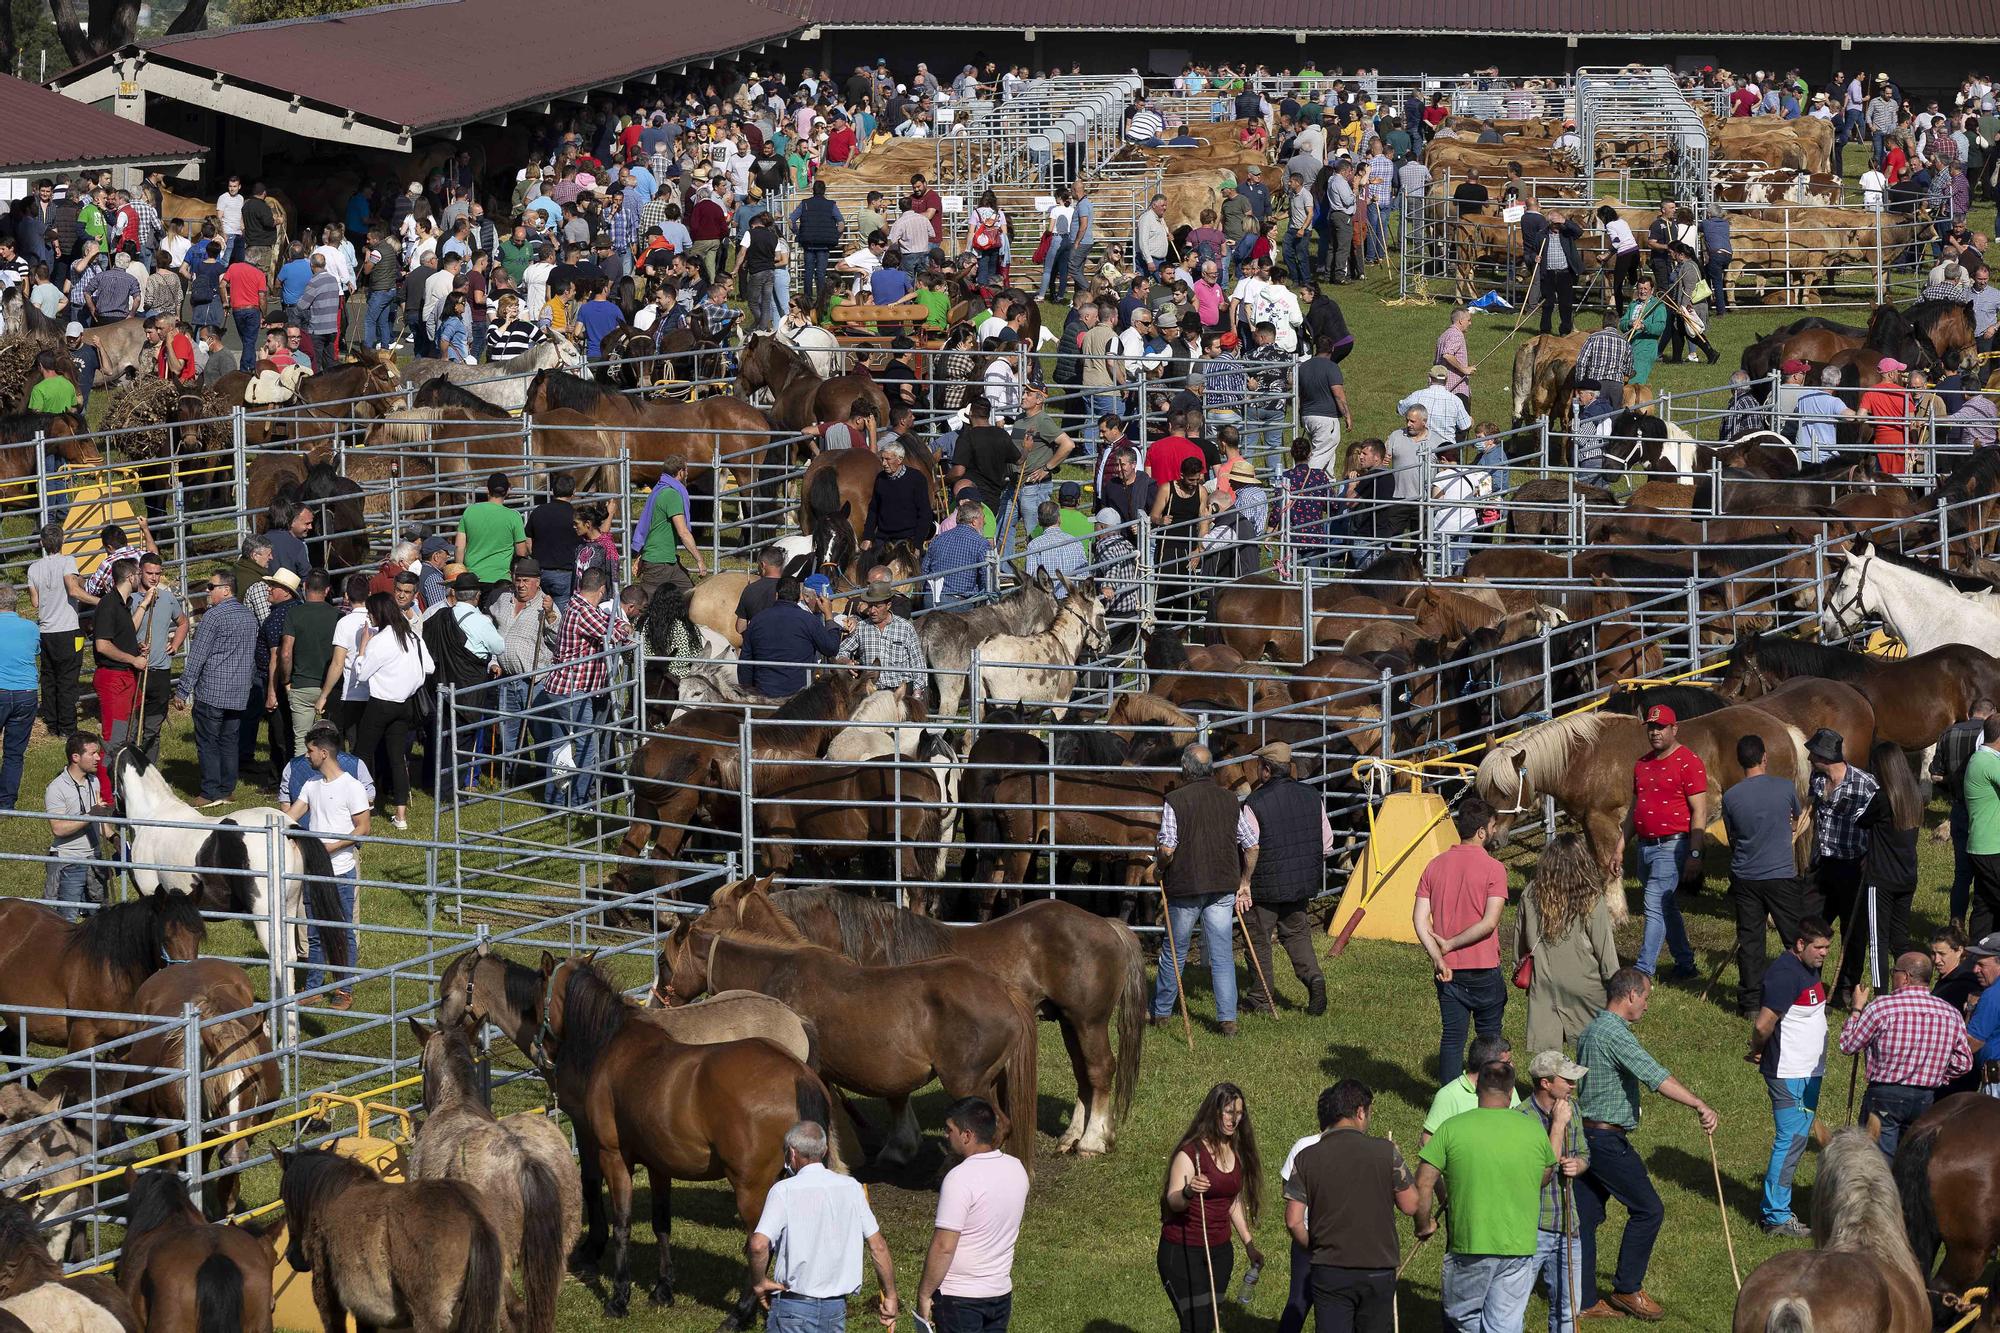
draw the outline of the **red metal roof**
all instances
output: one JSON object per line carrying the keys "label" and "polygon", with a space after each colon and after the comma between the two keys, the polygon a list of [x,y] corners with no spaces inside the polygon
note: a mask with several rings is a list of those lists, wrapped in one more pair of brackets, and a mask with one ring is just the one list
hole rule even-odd
{"label": "red metal roof", "polygon": [[204,155],[205,148],[73,100],[37,85],[0,74],[0,176],[74,170],[87,166],[146,165],[182,162]]}
{"label": "red metal roof", "polygon": [[806,25],[802,18],[750,0],[704,0],[698,5],[663,7],[653,0],[597,0],[583,8],[551,7],[541,0],[416,0],[404,4],[164,38],[146,45],[148,57],[416,131],[452,126],[584,90],[612,85],[666,68],[717,57],[794,35]]}
{"label": "red metal roof", "polygon": [[1814,0],[1802,6],[1749,5],[1736,0],[1694,0],[1671,6],[1652,0],[1306,0],[1116,0],[1081,7],[1068,0],[958,0],[948,9],[931,0],[811,0],[812,21],[835,29],[916,26],[944,29],[1131,31],[1165,34],[1193,31],[1301,31],[1314,34],[1441,35],[1785,37],[2000,41],[2000,5],[1988,0],[1933,0],[1914,6],[1883,5],[1874,0]]}

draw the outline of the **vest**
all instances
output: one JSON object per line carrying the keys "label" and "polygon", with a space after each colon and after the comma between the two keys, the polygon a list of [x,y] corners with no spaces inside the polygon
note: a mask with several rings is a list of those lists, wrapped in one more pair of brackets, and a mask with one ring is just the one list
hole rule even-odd
{"label": "vest", "polygon": [[1399,1244],[1395,1224],[1393,1145],[1355,1130],[1337,1130],[1301,1151],[1294,1162],[1294,1179],[1306,1184],[1311,1264],[1366,1270],[1393,1270],[1399,1262]]}
{"label": "vest", "polygon": [[1234,834],[1240,806],[1232,794],[1205,778],[1180,787],[1168,795],[1165,801],[1176,817],[1177,844],[1163,881],[1168,897],[1234,893],[1240,878],[1240,857]]}
{"label": "vest", "polygon": [[1235,115],[1237,119],[1250,120],[1260,120],[1262,116],[1261,99],[1255,90],[1247,88],[1237,94],[1235,101]]}
{"label": "vest", "polygon": [[830,249],[839,243],[840,229],[836,217],[836,206],[831,199],[810,196],[800,206],[800,215],[797,230],[797,240],[802,247]]}
{"label": "vest", "polygon": [[1317,896],[1322,881],[1322,802],[1316,790],[1286,776],[1266,783],[1249,796],[1247,804],[1259,823],[1258,859],[1250,881],[1253,901],[1269,903],[1289,903]]}

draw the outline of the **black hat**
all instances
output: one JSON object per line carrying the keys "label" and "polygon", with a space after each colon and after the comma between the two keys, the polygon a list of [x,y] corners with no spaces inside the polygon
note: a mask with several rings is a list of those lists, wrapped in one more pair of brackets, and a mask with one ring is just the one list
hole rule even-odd
{"label": "black hat", "polygon": [[478,592],[483,585],[477,575],[468,570],[459,573],[452,581],[451,588],[456,592]]}
{"label": "black hat", "polygon": [[1843,741],[1841,735],[1829,728],[1819,728],[1807,742],[1806,751],[1810,759],[1825,763],[1837,763],[1842,761],[1843,751]]}

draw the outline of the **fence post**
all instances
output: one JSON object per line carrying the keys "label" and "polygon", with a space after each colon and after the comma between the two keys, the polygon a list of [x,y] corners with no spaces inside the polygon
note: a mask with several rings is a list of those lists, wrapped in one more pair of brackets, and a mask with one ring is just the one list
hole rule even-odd
{"label": "fence post", "polygon": [[287,926],[284,904],[288,882],[284,824],[273,822],[266,826],[267,842],[267,882],[266,923],[269,935],[270,977],[270,994],[274,1017],[282,1013],[284,1034],[296,1037],[296,1009],[290,1000],[293,993],[291,972],[285,961],[298,959],[295,942],[286,934]]}
{"label": "fence post", "polygon": [[966,715],[970,728],[980,725],[983,709],[981,659],[976,645],[969,655],[967,688],[965,694]]}
{"label": "fence post", "polygon": [[740,844],[744,873],[747,877],[755,873],[754,845],[753,754],[750,714],[747,709],[739,722],[739,798]]}
{"label": "fence post", "polygon": [[1385,666],[1380,672],[1380,694],[1379,709],[1381,720],[1380,758],[1387,760],[1393,755],[1393,735],[1392,716],[1394,699],[1393,694],[1393,672]]}
{"label": "fence post", "polygon": [[44,526],[49,522],[49,505],[46,436],[45,431],[37,430],[33,438],[37,516],[37,528]]}
{"label": "fence post", "polygon": [[1687,666],[1691,670],[1699,665],[1701,654],[1698,579],[1691,575],[1686,581],[1688,637],[1688,654]]}
{"label": "fence post", "polygon": [[1308,566],[1301,566],[1301,638],[1300,661],[1301,665],[1309,663],[1313,655],[1315,632],[1312,569]]}
{"label": "fence post", "polygon": [[[239,547],[248,537],[247,458],[245,415],[243,406],[237,405],[231,409],[231,440],[234,492],[236,542]],[[392,488],[392,497],[396,491]]]}
{"label": "fence post", "polygon": [[1937,502],[1939,537],[1940,548],[1939,558],[1941,569],[1950,570],[1949,502],[1941,497]]}
{"label": "fence post", "polygon": [[[202,1077],[201,1012],[194,1002],[184,1002],[182,1009],[182,1041],[184,1117],[187,1125],[182,1146],[190,1148],[200,1142],[203,1118]],[[191,1150],[183,1160],[191,1200],[198,1209],[203,1207],[202,1154]]]}

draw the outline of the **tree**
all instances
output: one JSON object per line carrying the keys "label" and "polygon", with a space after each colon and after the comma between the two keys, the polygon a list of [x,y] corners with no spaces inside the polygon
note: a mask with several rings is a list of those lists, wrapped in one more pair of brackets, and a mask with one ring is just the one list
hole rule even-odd
{"label": "tree", "polygon": [[[55,22],[55,30],[71,63],[80,64],[129,45],[139,37],[140,0],[48,0]],[[369,6],[379,0],[225,0],[228,22],[254,23],[343,12]],[[208,24],[210,0],[188,0],[164,30],[171,35],[203,31]],[[0,0],[0,56],[9,66],[22,47],[10,13],[25,6],[14,0]]]}

